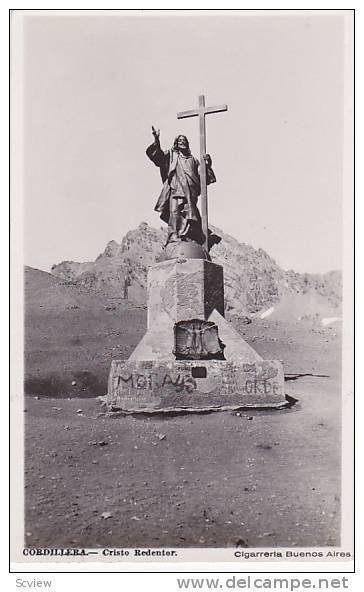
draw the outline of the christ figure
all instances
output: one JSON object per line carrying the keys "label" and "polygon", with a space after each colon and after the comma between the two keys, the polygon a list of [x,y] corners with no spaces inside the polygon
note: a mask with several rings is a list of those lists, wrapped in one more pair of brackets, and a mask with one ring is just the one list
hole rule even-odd
{"label": "christ figure", "polygon": [[[201,164],[191,153],[188,140],[184,135],[177,136],[171,149],[166,151],[162,150],[160,144],[160,130],[156,131],[152,126],[154,141],[145,152],[150,159],[160,170],[163,186],[155,207],[156,211],[160,212],[160,218],[168,224],[168,236],[166,244],[181,241],[194,241],[201,245],[206,241],[203,233],[200,213],[197,206],[197,201],[201,191],[199,170]],[[215,175],[212,169],[212,163],[210,155],[205,155],[207,185],[216,181]],[[220,237],[209,232],[209,247],[220,241]]]}

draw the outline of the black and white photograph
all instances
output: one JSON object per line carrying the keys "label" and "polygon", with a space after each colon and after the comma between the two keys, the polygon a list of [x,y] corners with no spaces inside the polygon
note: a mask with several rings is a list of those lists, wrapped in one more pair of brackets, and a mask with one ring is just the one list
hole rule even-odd
{"label": "black and white photograph", "polygon": [[10,13],[11,48],[13,272],[17,353],[12,363],[13,498],[12,561],[23,563],[97,563],[107,570],[107,564],[196,561],[232,562],[242,571],[259,561],[292,565],[314,563],[328,570],[334,561],[344,573],[353,563],[353,401],[352,368],[353,245],[352,226],[353,10],[15,10]]}

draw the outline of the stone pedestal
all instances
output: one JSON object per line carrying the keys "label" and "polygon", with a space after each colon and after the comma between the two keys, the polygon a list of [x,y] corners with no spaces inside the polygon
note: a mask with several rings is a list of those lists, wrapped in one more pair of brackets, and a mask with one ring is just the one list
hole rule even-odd
{"label": "stone pedestal", "polygon": [[[112,361],[109,379],[107,401],[109,410],[145,411],[188,409],[192,410],[249,407],[279,407],[285,405],[283,366],[281,362],[264,360],[244,340],[224,318],[224,292],[222,267],[204,259],[174,259],[157,264],[150,269],[148,275],[148,317],[147,332],[127,361]],[[218,337],[223,349],[223,359],[193,359],[176,360],[175,324],[181,321],[208,321],[217,326]]]}
{"label": "stone pedestal", "polygon": [[222,316],[224,312],[224,301],[223,270],[221,266],[202,259],[175,259],[160,263],[150,268],[148,275],[148,309],[147,332],[131,356],[129,360],[158,360],[175,361],[173,353],[174,343],[174,333],[173,329],[176,322],[195,318],[207,321],[215,309]]}

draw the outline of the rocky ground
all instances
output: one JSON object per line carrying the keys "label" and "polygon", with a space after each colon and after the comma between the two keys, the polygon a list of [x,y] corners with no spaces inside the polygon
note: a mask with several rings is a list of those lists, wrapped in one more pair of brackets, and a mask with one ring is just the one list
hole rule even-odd
{"label": "rocky ground", "polygon": [[237,317],[232,320],[247,341],[265,358],[283,359],[287,375],[286,393],[299,400],[290,410],[222,412],[196,414],[107,417],[96,395],[105,395],[107,376],[111,358],[127,358],[145,330],[146,310],[121,300],[97,297],[78,287],[64,286],[47,274],[30,270],[26,282],[26,395],[25,399],[26,457],[26,545],[41,547],[72,547],[183,546],[222,547],[332,546],[340,543],[340,455],[341,447],[340,328],[338,323],[325,327],[311,319],[254,318],[249,325]]}

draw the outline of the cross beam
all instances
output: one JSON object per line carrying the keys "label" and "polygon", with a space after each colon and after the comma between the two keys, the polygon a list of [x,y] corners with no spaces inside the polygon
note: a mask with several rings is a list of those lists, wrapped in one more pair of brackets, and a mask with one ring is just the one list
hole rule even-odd
{"label": "cross beam", "polygon": [[205,116],[206,114],[217,113],[223,111],[227,111],[228,107],[224,105],[212,107],[205,107],[205,98],[202,94],[199,98],[199,105],[197,109],[190,110],[177,113],[177,118],[181,119],[198,116],[199,118],[200,144],[200,173],[201,195],[201,206],[202,228],[205,237],[204,248],[208,254],[208,210],[207,193],[206,170],[205,155],[206,157],[206,133]]}

